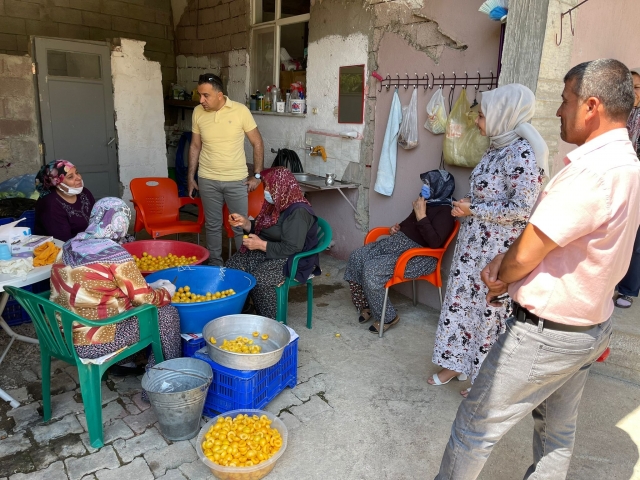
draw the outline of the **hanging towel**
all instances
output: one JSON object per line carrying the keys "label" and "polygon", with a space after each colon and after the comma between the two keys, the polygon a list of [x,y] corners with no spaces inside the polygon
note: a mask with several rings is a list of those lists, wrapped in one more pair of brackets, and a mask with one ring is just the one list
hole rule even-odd
{"label": "hanging towel", "polygon": [[382,147],[374,190],[379,193],[390,197],[394,191],[398,144],[397,139],[402,119],[402,108],[396,88],[394,93],[383,143]]}

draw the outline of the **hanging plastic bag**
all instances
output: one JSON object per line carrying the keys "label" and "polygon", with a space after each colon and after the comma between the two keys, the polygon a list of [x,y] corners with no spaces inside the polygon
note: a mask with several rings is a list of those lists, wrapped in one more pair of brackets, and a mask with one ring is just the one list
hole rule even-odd
{"label": "hanging plastic bag", "polygon": [[433,95],[427,105],[426,109],[427,115],[427,119],[424,125],[424,128],[435,134],[440,134],[444,133],[446,129],[447,117],[445,106],[445,100],[440,87]]}
{"label": "hanging plastic bag", "polygon": [[414,88],[410,103],[403,113],[403,119],[400,128],[398,138],[398,143],[403,149],[408,150],[415,148],[418,144],[418,131],[417,108],[417,89]]}
{"label": "hanging plastic bag", "polygon": [[451,111],[447,122],[445,136],[443,144],[443,151],[445,163],[456,166],[472,168],[476,166],[489,146],[489,138],[481,135],[479,130],[474,123],[478,113],[471,111],[466,94],[466,89],[462,89],[459,97]]}

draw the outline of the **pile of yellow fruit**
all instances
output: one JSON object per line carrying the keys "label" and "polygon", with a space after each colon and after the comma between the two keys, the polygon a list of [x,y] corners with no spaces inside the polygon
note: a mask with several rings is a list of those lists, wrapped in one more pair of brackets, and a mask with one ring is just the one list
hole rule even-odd
{"label": "pile of yellow fruit", "polygon": [[214,293],[208,292],[204,295],[192,293],[191,289],[188,285],[183,287],[178,288],[172,299],[172,303],[197,303],[220,299],[236,294],[236,292],[232,289],[221,291],[217,291]]}
{"label": "pile of yellow fruit", "polygon": [[193,256],[187,257],[183,255],[181,256],[174,255],[170,253],[165,257],[159,255],[155,257],[143,251],[142,257],[133,256],[137,266],[142,271],[153,271],[193,264],[197,261],[197,257]]}
{"label": "pile of yellow fruit", "polygon": [[259,464],[269,459],[282,447],[283,441],[277,429],[270,427],[271,421],[265,414],[259,417],[255,415],[240,414],[233,418],[220,416],[215,424],[210,427],[201,444],[204,455],[211,461],[216,464],[229,467],[248,467]]}
{"label": "pile of yellow fruit", "polygon": [[[253,340],[246,337],[239,336],[234,340],[224,339],[222,345],[218,347],[219,349],[235,353],[254,354],[261,353],[262,347],[258,345],[255,345]],[[218,344],[215,337],[210,337],[209,342],[214,345]],[[268,335],[264,334],[261,338],[264,340],[268,340]],[[253,336],[257,337],[260,333],[254,332]]]}

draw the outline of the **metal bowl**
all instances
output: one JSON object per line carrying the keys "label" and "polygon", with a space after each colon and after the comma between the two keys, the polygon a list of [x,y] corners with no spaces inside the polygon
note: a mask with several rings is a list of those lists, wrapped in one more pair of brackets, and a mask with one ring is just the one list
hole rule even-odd
{"label": "metal bowl", "polygon": [[[270,318],[254,315],[236,314],[221,317],[211,321],[204,326],[202,333],[207,345],[207,353],[212,360],[221,365],[230,368],[240,370],[259,370],[267,368],[275,364],[281,359],[284,349],[290,341],[290,332],[286,326]],[[225,339],[234,340],[239,336],[247,337],[254,340],[256,344],[262,346],[262,353],[256,354],[247,354],[225,351],[210,343],[209,338],[214,337],[219,346]],[[256,341],[251,334],[256,331],[261,334],[268,334],[269,338],[265,341],[260,338]]]}

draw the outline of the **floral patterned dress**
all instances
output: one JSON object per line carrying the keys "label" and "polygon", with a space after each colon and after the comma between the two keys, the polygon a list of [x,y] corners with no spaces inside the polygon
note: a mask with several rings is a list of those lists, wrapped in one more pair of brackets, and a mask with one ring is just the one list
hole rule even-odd
{"label": "floral patterned dress", "polygon": [[526,225],[542,186],[543,172],[538,168],[533,150],[525,139],[520,138],[504,148],[490,148],[470,175],[471,216],[462,218],[442,309],[437,330],[432,361],[444,368],[470,375],[473,382],[484,359],[499,335],[504,332],[505,322],[509,315],[510,302],[505,302],[503,307],[487,306],[485,298],[488,290],[480,278],[481,270],[497,255],[505,252],[520,234]]}

